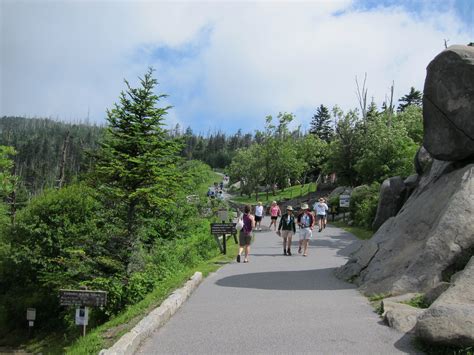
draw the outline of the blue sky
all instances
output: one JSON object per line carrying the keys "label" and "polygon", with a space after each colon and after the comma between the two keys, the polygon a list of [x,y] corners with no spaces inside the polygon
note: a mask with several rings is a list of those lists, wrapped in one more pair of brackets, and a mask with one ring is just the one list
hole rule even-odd
{"label": "blue sky", "polygon": [[361,80],[367,72],[368,95],[380,106],[389,93],[391,83],[395,82],[395,98],[402,97],[413,86],[422,91],[427,63],[444,48],[444,40],[448,40],[448,45],[474,42],[474,0],[397,1],[352,0],[287,2],[283,1],[138,2],[113,0],[51,1],[0,0],[0,51],[0,115],[21,115],[31,117],[50,117],[67,121],[85,120],[88,116],[91,122],[104,123],[106,109],[112,107],[124,85],[124,77],[134,85],[151,65],[155,70],[156,77],[160,83],[156,92],[169,94],[162,105],[173,105],[166,120],[170,126],[190,127],[196,132],[222,131],[232,133],[241,128],[245,133],[261,129],[266,115],[292,111],[296,116],[294,124],[307,128],[316,107],[323,104],[330,108],[337,105],[346,110],[357,107],[355,77]]}

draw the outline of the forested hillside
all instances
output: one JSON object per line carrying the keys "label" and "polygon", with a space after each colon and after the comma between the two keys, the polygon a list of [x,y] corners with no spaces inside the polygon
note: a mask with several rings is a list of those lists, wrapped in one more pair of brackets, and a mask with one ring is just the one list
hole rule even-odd
{"label": "forested hillside", "polygon": [[90,169],[91,159],[85,152],[96,148],[99,140],[104,132],[104,128],[99,126],[83,124],[73,124],[40,118],[8,117],[1,117],[0,122],[0,145],[13,147],[17,153],[13,157],[15,164],[13,173],[19,176],[21,185],[31,195],[50,187],[56,187],[59,183],[66,184],[74,180],[76,176]]}

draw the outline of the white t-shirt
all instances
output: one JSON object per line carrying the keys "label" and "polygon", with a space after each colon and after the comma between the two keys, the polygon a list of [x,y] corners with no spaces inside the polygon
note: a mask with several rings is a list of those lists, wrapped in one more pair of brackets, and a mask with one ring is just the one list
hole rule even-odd
{"label": "white t-shirt", "polygon": [[256,206],[255,213],[256,216],[262,217],[263,215],[263,206]]}
{"label": "white t-shirt", "polygon": [[319,215],[326,215],[326,211],[328,210],[328,207],[326,203],[316,203],[313,207],[314,210],[316,210],[316,214]]}

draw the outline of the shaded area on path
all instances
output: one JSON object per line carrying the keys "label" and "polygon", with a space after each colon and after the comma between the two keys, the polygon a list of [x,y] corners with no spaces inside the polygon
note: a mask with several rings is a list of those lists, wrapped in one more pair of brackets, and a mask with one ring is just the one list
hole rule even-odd
{"label": "shaded area on path", "polygon": [[354,288],[354,286],[348,283],[340,281],[331,276],[336,268],[326,268],[324,269],[288,271],[279,271],[269,272],[251,273],[235,275],[220,279],[216,283],[217,285],[227,287],[251,288],[267,290],[337,290]]}

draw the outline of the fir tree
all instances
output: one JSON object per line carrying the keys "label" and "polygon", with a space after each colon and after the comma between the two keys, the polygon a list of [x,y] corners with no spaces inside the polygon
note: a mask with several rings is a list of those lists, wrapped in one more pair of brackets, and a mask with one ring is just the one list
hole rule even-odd
{"label": "fir tree", "polygon": [[330,117],[329,110],[323,105],[317,108],[315,115],[313,115],[311,123],[310,133],[316,135],[321,139],[328,142],[332,139],[333,131],[330,125],[331,115]]}
{"label": "fir tree", "polygon": [[153,217],[153,213],[159,208],[165,210],[173,205],[174,198],[178,191],[179,173],[176,167],[177,157],[181,147],[179,143],[169,137],[164,129],[164,118],[170,107],[156,107],[157,103],[166,95],[155,95],[153,91],[158,82],[152,76],[153,70],[151,68],[140,81],[142,87],[132,88],[126,80],[127,91],[120,94],[120,102],[111,110],[106,111],[108,124],[104,141],[98,154],[95,169],[95,183],[108,201],[112,201],[114,210],[120,211],[118,217],[124,224],[125,233],[121,244],[129,250],[138,247],[137,232],[143,221]]}
{"label": "fir tree", "polygon": [[403,112],[408,106],[413,105],[420,107],[421,107],[422,103],[422,93],[414,88],[415,87],[411,87],[410,92],[401,98],[399,100],[400,103],[397,110],[399,112]]}

